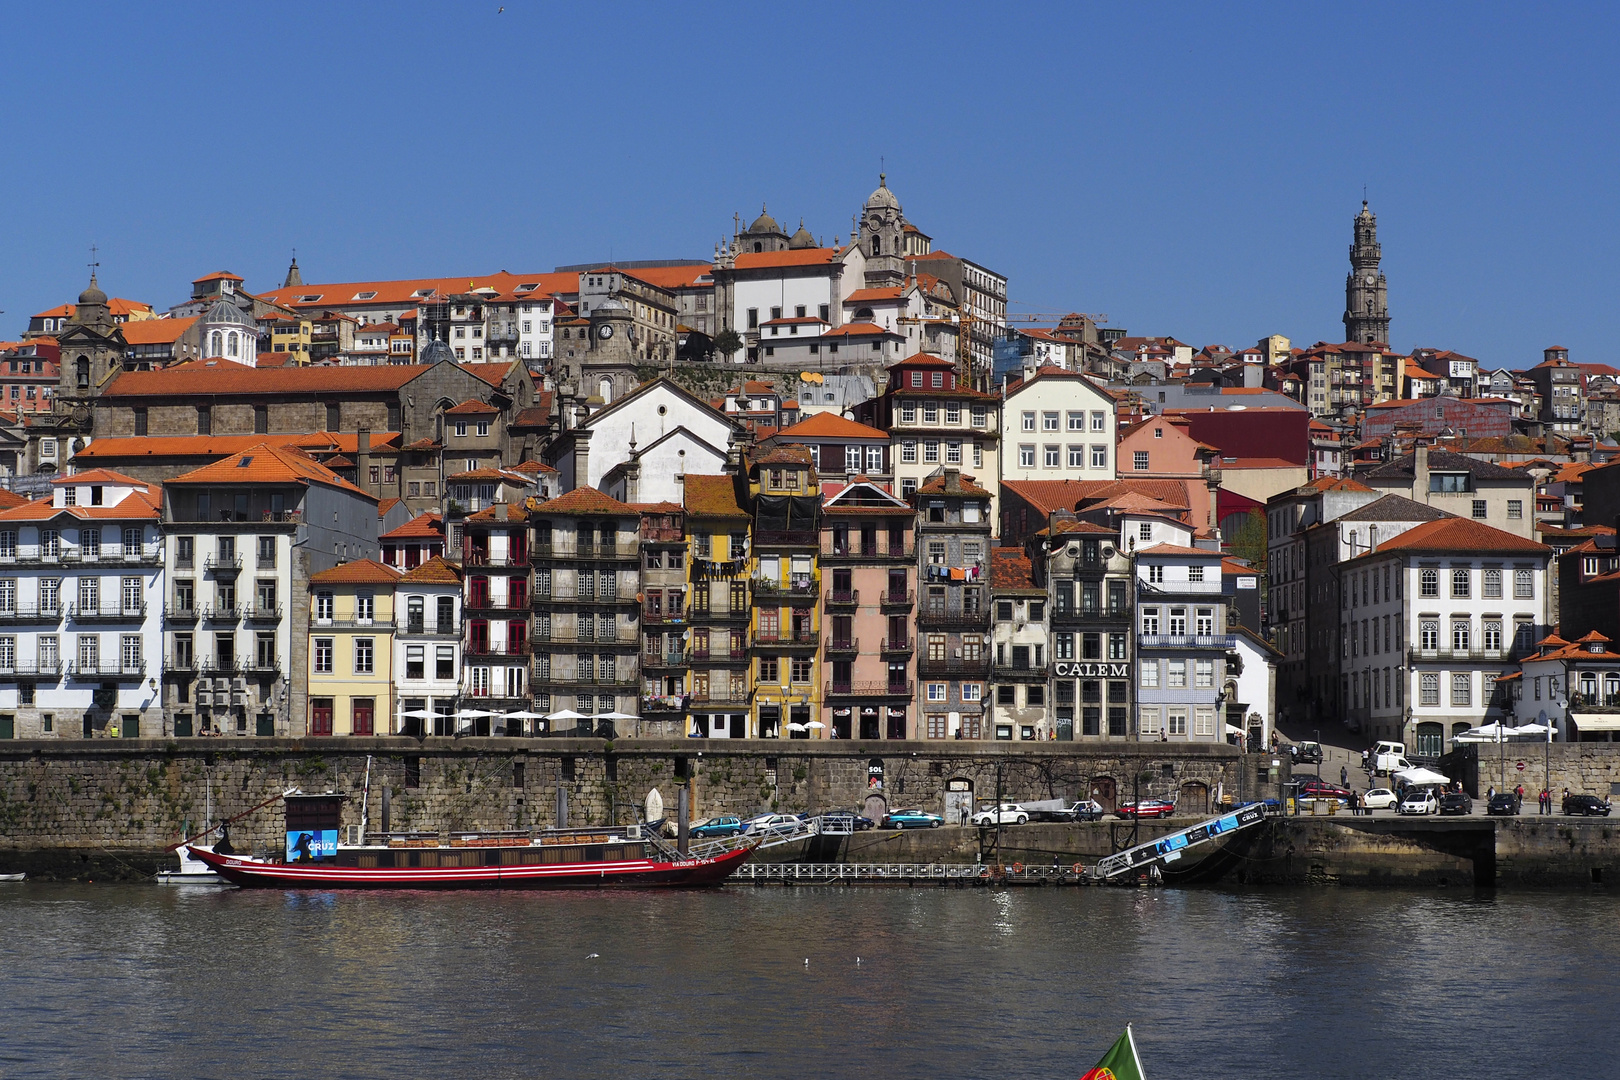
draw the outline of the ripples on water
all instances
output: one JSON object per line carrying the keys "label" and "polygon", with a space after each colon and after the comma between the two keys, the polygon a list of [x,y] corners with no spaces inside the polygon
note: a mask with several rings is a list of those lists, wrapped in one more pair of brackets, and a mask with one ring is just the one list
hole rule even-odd
{"label": "ripples on water", "polygon": [[1243,893],[1160,890],[733,889],[701,893],[305,894],[132,887],[0,886],[0,1076],[609,1078],[1078,1077],[1132,1020],[1149,1078],[1620,1077],[1614,900],[1605,895],[1415,893],[1338,890]]}

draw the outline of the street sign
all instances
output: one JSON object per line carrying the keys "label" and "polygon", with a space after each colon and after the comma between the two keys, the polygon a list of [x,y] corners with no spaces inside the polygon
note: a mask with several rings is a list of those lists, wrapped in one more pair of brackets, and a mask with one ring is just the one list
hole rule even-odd
{"label": "street sign", "polygon": [[1526,767],[1524,761],[1519,761],[1516,765],[1516,769],[1520,772],[1524,771]]}

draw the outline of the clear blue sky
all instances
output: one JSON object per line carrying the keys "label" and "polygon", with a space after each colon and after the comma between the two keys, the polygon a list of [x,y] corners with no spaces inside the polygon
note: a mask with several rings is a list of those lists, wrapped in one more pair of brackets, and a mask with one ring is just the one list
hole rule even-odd
{"label": "clear blue sky", "polygon": [[249,290],[278,285],[292,247],[311,282],[527,270],[602,259],[707,257],[738,211],[751,219],[763,200],[785,225],[844,238],[883,161],[908,217],[944,247],[1010,275],[1012,299],[1027,309],[1106,312],[1117,327],[1239,347],[1275,331],[1302,343],[1340,339],[1347,250],[1364,183],[1379,219],[1396,347],[1451,347],[1495,365],[1526,366],[1554,341],[1582,360],[1611,361],[1620,281],[1616,53],[1620,20],[1613,5],[961,5],[542,5],[522,0],[451,4],[17,5],[6,8],[7,68],[0,125],[11,163],[0,179],[0,337],[15,337],[29,314],[77,296],[94,241],[108,293],[168,306],[186,297],[190,279],[223,267],[246,276]]}

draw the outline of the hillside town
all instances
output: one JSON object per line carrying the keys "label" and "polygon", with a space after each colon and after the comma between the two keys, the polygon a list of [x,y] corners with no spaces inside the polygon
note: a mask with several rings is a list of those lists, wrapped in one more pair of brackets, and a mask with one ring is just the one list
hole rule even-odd
{"label": "hillside town", "polygon": [[0,738],[475,736],[1232,743],[1256,752],[1273,746],[1277,725],[1337,724],[1435,760],[1483,725],[1549,724],[1560,741],[1610,741],[1620,728],[1620,581],[1614,525],[1620,511],[1620,370],[1551,346],[1501,368],[1439,346],[1395,351],[1375,216],[1366,202],[1353,217],[1341,339],[1303,346],[1275,333],[1235,348],[1116,328],[1095,314],[1010,312],[1007,276],[936,244],[882,178],[843,233],[826,236],[762,209],[701,259],[651,259],[403,280],[309,284],[295,258],[278,285],[211,270],[168,299],[110,297],[97,264],[74,301],[33,315],[0,357]]}

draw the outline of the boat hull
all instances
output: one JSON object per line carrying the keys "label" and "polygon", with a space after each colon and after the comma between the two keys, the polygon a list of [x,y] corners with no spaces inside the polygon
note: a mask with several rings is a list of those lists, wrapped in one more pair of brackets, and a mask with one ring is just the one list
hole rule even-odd
{"label": "boat hull", "polygon": [[191,856],[205,863],[229,883],[244,887],[316,889],[537,889],[647,887],[702,887],[719,885],[750,857],[752,848],[743,848],[710,858],[696,858],[671,862],[648,859],[589,863],[471,867],[370,868],[342,867],[323,864],[275,863],[191,848]]}

